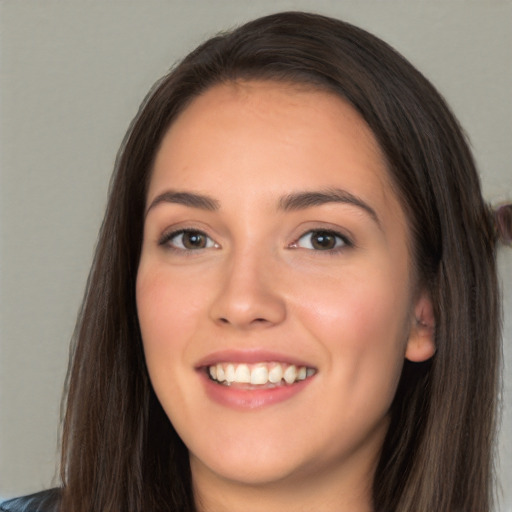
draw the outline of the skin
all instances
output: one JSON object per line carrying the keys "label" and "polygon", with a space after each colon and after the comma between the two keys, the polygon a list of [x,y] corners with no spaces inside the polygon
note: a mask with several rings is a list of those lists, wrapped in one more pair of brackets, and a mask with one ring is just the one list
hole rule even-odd
{"label": "skin", "polygon": [[[137,279],[137,305],[149,375],[159,400],[189,450],[194,489],[201,511],[370,511],[373,474],[388,425],[388,414],[405,358],[421,362],[434,354],[432,310],[428,296],[416,287],[410,259],[408,228],[404,213],[390,185],[386,165],[372,132],[353,108],[333,94],[274,82],[241,82],[215,86],[193,101],[171,126],[158,151],[148,191],[143,244]],[[222,350],[272,350],[304,360],[318,372],[298,394],[278,403],[241,410],[220,404],[208,397],[198,363],[210,354]],[[334,189],[347,191],[374,211],[375,216],[359,204],[334,202],[286,210],[278,207],[288,194]],[[171,190],[209,196],[218,207],[215,211],[156,198]],[[182,236],[169,234],[186,228],[204,233],[205,248],[184,248]],[[321,250],[312,244],[311,230],[336,231],[334,249]]]}

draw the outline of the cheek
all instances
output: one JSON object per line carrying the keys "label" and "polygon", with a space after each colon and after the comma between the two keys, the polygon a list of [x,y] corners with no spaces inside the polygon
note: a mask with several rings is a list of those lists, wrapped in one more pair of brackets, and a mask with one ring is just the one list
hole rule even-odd
{"label": "cheek", "polygon": [[142,265],[138,272],[136,293],[137,299],[137,308],[145,350],[153,347],[163,350],[176,350],[184,339],[193,332],[199,317],[199,312],[204,308],[203,299],[205,291],[199,280],[191,279],[182,273],[171,273],[163,269],[153,268],[148,270]]}
{"label": "cheek", "polygon": [[342,389],[361,390],[375,389],[375,391],[387,389],[390,395],[393,394],[400,375],[405,353],[408,329],[408,295],[406,287],[398,288],[387,278],[385,273],[374,273],[363,279],[348,275],[323,287],[311,286],[307,294],[295,294],[299,299],[295,304],[300,311],[296,314],[303,324],[323,346],[333,370],[343,381]]}
{"label": "cheek", "polygon": [[144,264],[144,260],[139,268],[136,286],[137,309],[146,363],[153,388],[161,404],[172,422],[179,416],[179,410],[187,410],[189,402],[195,400],[192,392],[183,393],[183,382],[189,382],[193,373],[191,347],[200,316],[204,309],[201,286],[196,285],[199,281],[192,279],[193,287],[189,278],[185,277],[183,272],[171,272],[164,266]]}
{"label": "cheek", "polygon": [[302,290],[297,289],[293,296],[297,297],[296,306],[302,310],[300,314],[308,324],[315,325],[314,329],[322,333],[321,337],[336,345],[353,345],[353,348],[370,346],[377,348],[391,342],[396,341],[398,336],[403,341],[405,323],[408,311],[407,290],[397,288],[381,275],[374,275],[364,279],[348,276],[338,280],[331,279],[322,286],[316,281]]}
{"label": "cheek", "polygon": [[[192,333],[191,315],[187,313],[195,306],[189,291],[190,287],[181,287],[180,294],[176,291],[180,288],[173,286],[167,274],[154,268],[148,271],[142,266],[138,272],[136,292],[137,309],[147,367],[153,387],[165,410],[169,415],[168,405],[174,402],[180,395],[179,384],[186,359],[187,340]],[[183,304],[187,304],[187,308],[183,308]]]}

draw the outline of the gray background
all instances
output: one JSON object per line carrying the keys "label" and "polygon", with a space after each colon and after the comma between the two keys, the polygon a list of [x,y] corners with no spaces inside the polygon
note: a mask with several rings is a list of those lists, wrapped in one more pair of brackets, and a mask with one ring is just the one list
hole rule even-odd
{"label": "gray background", "polygon": [[[303,9],[336,16],[366,28],[395,46],[433,81],[445,96],[466,129],[479,164],[486,198],[494,203],[512,197],[512,1],[474,0],[421,1],[387,0],[344,1],[240,0],[149,0],[143,1],[59,0],[0,0],[0,172],[0,496],[7,497],[51,486],[57,459],[59,408],[68,355],[68,343],[71,336],[106,199],[106,189],[117,149],[130,120],[150,86],[178,59],[211,34],[257,16],[280,10]],[[502,250],[499,259],[505,298],[505,360],[504,420],[500,441],[499,473],[503,490],[500,510],[512,511],[512,250]]]}

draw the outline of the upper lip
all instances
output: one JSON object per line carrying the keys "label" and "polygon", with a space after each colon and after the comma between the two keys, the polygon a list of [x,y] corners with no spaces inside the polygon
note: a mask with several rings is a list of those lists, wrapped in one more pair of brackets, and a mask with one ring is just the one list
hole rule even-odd
{"label": "upper lip", "polygon": [[262,362],[272,362],[285,363],[291,365],[302,366],[314,368],[310,363],[294,356],[270,350],[258,349],[226,349],[213,352],[200,359],[195,366],[198,369],[225,362],[236,363],[241,363],[252,364]]}

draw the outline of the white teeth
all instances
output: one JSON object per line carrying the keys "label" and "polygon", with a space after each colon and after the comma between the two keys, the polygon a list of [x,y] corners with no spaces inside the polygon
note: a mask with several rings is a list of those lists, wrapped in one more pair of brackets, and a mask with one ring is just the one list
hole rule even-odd
{"label": "white teeth", "polygon": [[250,380],[250,383],[254,385],[259,385],[268,383],[269,377],[269,372],[266,366],[262,365],[259,365],[252,369]]}
{"label": "white teeth", "polygon": [[283,375],[284,380],[289,384],[291,384],[296,381],[297,375],[297,370],[295,365],[292,365],[287,368],[286,369]]}
{"label": "white teeth", "polygon": [[251,372],[246,364],[241,364],[236,367],[234,382],[235,381],[239,383],[250,383],[251,381]]}
{"label": "white teeth", "polygon": [[231,383],[235,381],[235,368],[233,364],[228,364],[225,371],[225,380],[229,383]]}
{"label": "white teeth", "polygon": [[282,380],[283,374],[283,370],[281,365],[275,365],[274,367],[270,369],[268,377],[268,380],[272,383],[278,383]]}
{"label": "white teeth", "polygon": [[225,372],[223,367],[221,364],[217,364],[215,368],[216,368],[216,381],[217,379],[220,383],[221,382],[225,381]]}
{"label": "white teeth", "polygon": [[262,362],[252,365],[246,364],[224,363],[220,363],[208,367],[208,372],[212,380],[229,385],[233,383],[256,385],[265,385],[269,384],[273,386],[286,384],[290,385],[298,381],[302,381],[316,373],[315,369],[304,366],[288,365],[284,363],[271,362],[267,363]]}

